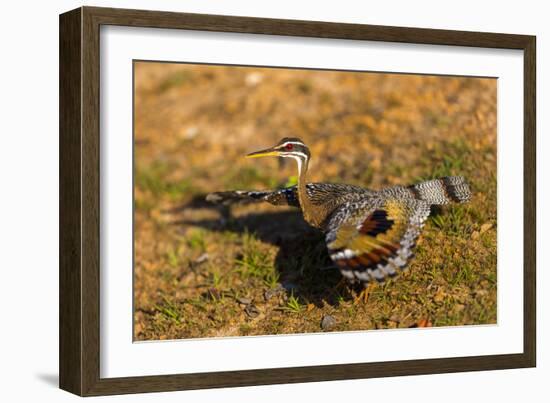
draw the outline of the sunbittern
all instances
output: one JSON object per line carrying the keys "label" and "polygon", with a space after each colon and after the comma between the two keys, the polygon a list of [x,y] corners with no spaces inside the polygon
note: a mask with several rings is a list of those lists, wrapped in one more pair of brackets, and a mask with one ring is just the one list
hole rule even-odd
{"label": "sunbittern", "polygon": [[272,191],[256,191],[242,190],[212,193],[207,196],[208,201],[225,204],[242,201],[265,201],[275,205],[286,205],[300,207],[306,222],[323,231],[330,256],[344,277],[349,282],[366,284],[372,280],[382,281],[389,276],[394,276],[406,267],[413,255],[413,248],[425,222],[430,213],[430,206],[447,204],[451,202],[467,202],[471,196],[469,186],[462,176],[445,177],[426,181],[411,186],[394,186],[375,191],[348,184],[316,183],[306,183],[306,176],[310,155],[308,147],[299,138],[284,138],[274,147],[248,154],[249,158],[272,156],[296,159],[298,169],[298,182],[296,186]]}

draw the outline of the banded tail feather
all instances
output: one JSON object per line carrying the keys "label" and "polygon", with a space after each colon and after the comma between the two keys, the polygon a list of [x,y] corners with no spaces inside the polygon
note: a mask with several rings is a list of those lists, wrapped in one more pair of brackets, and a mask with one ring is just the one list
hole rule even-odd
{"label": "banded tail feather", "polygon": [[469,186],[464,177],[460,176],[448,176],[422,182],[408,187],[417,199],[422,200],[428,203],[437,205],[448,204],[452,202],[464,203],[469,201],[471,197],[471,192]]}

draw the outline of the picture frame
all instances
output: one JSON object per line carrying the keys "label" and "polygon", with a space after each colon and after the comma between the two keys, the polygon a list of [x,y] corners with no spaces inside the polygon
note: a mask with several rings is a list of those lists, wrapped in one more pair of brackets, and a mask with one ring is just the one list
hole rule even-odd
{"label": "picture frame", "polygon": [[[535,149],[536,115],[536,41],[534,36],[506,34],[288,20],[88,7],[82,7],[60,15],[60,335],[60,388],[81,396],[89,396],[287,383],[307,382],[532,367],[536,365],[536,216],[536,153]],[[297,366],[274,368],[120,377],[101,377],[100,258],[100,178],[101,147],[100,142],[100,30],[101,26],[117,26],[263,35],[367,41],[377,42],[470,47],[492,49],[513,49],[523,51],[523,342],[523,353],[325,365]]]}

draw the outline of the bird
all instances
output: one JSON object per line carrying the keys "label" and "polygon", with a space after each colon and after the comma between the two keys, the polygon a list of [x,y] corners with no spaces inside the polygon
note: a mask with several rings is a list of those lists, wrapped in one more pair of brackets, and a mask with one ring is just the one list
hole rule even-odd
{"label": "bird", "polygon": [[210,193],[206,197],[207,201],[224,205],[236,203],[265,202],[278,206],[286,205],[300,208],[306,223],[323,232],[330,258],[348,283],[366,286],[372,283],[380,283],[406,269],[413,257],[416,244],[433,205],[444,205],[452,203],[467,203],[471,198],[471,191],[468,183],[463,176],[448,176],[424,181],[406,186],[399,185],[373,190],[356,185],[336,183],[307,183],[307,173],[311,155],[309,149],[301,139],[294,137],[284,137],[275,146],[247,154],[246,158],[273,157],[291,158],[296,161],[298,173],[297,185],[275,190],[235,190]]}

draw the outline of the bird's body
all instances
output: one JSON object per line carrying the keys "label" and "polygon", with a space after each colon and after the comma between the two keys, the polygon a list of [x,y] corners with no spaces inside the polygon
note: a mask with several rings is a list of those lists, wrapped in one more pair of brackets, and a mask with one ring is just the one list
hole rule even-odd
{"label": "bird's body", "polygon": [[434,179],[409,186],[395,186],[376,191],[349,184],[317,183],[306,183],[305,177],[309,160],[309,151],[301,140],[294,138],[284,138],[275,147],[248,155],[252,157],[270,155],[293,158],[297,161],[299,174],[298,185],[273,191],[234,191],[213,193],[207,196],[207,200],[224,204],[265,201],[274,205],[287,205],[301,208],[305,221],[324,232],[328,250],[331,258],[348,281],[353,282],[367,283],[373,280],[382,281],[389,276],[393,276],[406,267],[413,254],[412,251],[426,219],[429,215],[431,205],[447,204],[453,202],[467,202],[470,197],[469,187],[463,177],[457,176]]}

